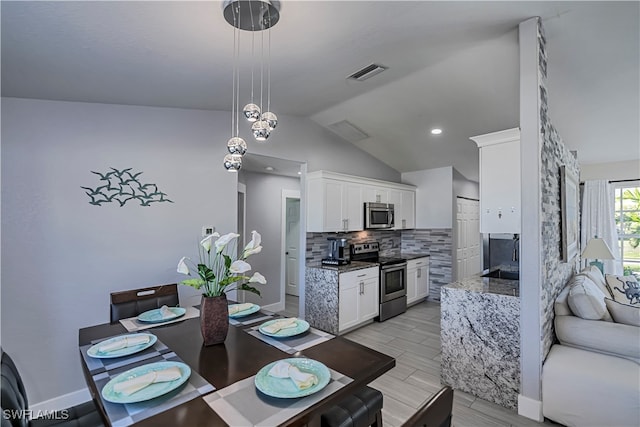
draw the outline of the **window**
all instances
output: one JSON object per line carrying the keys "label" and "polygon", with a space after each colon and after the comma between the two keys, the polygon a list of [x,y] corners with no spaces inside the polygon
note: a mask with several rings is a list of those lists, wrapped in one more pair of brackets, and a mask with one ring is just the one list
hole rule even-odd
{"label": "window", "polygon": [[640,181],[634,181],[630,182],[620,182],[615,185],[615,218],[619,241],[619,256],[623,263],[623,267],[625,275],[633,274],[640,275]]}

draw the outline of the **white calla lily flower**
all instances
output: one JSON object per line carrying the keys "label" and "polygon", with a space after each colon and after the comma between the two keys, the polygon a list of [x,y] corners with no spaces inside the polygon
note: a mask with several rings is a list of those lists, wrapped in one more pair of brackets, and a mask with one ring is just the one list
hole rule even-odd
{"label": "white calla lily flower", "polygon": [[177,272],[182,274],[189,275],[190,273],[188,265],[186,263],[186,257],[182,257],[179,262],[177,268]]}
{"label": "white calla lily flower", "polygon": [[215,242],[216,252],[218,253],[222,252],[228,243],[229,243],[233,240],[239,237],[240,235],[232,232],[222,236],[218,238]]}
{"label": "white calla lily flower", "polygon": [[245,251],[250,250],[259,246],[260,246],[261,242],[261,236],[257,231],[253,230],[252,233],[252,240],[248,243],[244,249]]}
{"label": "white calla lily flower", "polygon": [[235,260],[230,266],[229,271],[234,274],[241,274],[251,270],[251,266],[247,262],[240,260]]}
{"label": "white calla lily flower", "polygon": [[201,240],[200,245],[208,252],[209,252],[213,243],[215,237],[216,238],[221,236],[218,232],[213,232],[215,233],[206,236]]}
{"label": "white calla lily flower", "polygon": [[245,249],[245,250],[243,253],[243,258],[247,258],[251,255],[256,254],[261,252],[262,248],[262,246],[257,246],[257,247],[249,249]]}
{"label": "white calla lily flower", "polygon": [[250,284],[251,283],[255,283],[266,284],[266,278],[258,272],[254,272],[253,276],[249,279]]}

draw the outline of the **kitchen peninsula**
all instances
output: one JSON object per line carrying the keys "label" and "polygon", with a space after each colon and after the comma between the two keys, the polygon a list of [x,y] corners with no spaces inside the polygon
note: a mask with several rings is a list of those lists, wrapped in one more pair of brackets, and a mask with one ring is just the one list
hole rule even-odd
{"label": "kitchen peninsula", "polygon": [[520,312],[519,281],[493,277],[484,277],[479,273],[463,280],[441,287],[441,379],[442,383],[511,409],[516,409],[520,385]]}

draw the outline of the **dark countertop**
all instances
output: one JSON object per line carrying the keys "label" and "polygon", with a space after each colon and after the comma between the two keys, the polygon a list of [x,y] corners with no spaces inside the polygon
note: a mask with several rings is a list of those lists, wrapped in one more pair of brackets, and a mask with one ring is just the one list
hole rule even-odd
{"label": "dark countertop", "polygon": [[335,271],[339,273],[343,273],[356,270],[369,268],[378,266],[378,263],[370,262],[352,261],[351,263],[345,265],[339,266],[323,265],[320,263],[313,263],[306,266],[308,268],[316,268]]}
{"label": "dark countertop", "polygon": [[519,280],[510,280],[498,278],[482,277],[482,275],[494,270],[499,269],[513,271],[517,271],[517,268],[505,266],[499,266],[471,276],[456,282],[445,285],[446,288],[463,290],[480,293],[495,294],[515,297],[519,297]]}

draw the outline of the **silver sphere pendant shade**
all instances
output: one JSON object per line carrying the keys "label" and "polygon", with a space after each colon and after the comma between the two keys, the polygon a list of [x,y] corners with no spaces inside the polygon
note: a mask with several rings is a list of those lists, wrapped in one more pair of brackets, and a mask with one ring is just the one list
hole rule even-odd
{"label": "silver sphere pendant shade", "polygon": [[258,142],[266,141],[270,134],[270,129],[268,123],[264,120],[259,120],[252,124],[252,131],[255,138]]}
{"label": "silver sphere pendant shade", "polygon": [[225,168],[230,172],[236,172],[241,169],[242,165],[242,156],[238,154],[227,154],[224,159],[223,163]]}
{"label": "silver sphere pendant shade", "polygon": [[261,120],[266,121],[270,130],[272,130],[276,128],[277,124],[277,115],[271,112],[266,112],[261,115]]}
{"label": "silver sphere pendant shade", "polygon": [[260,107],[254,103],[250,103],[244,106],[243,112],[246,119],[250,122],[254,122],[260,118],[261,112]]}
{"label": "silver sphere pendant shade", "polygon": [[233,137],[228,140],[227,147],[230,154],[235,154],[244,155],[247,150],[247,144],[243,138],[239,137]]}

